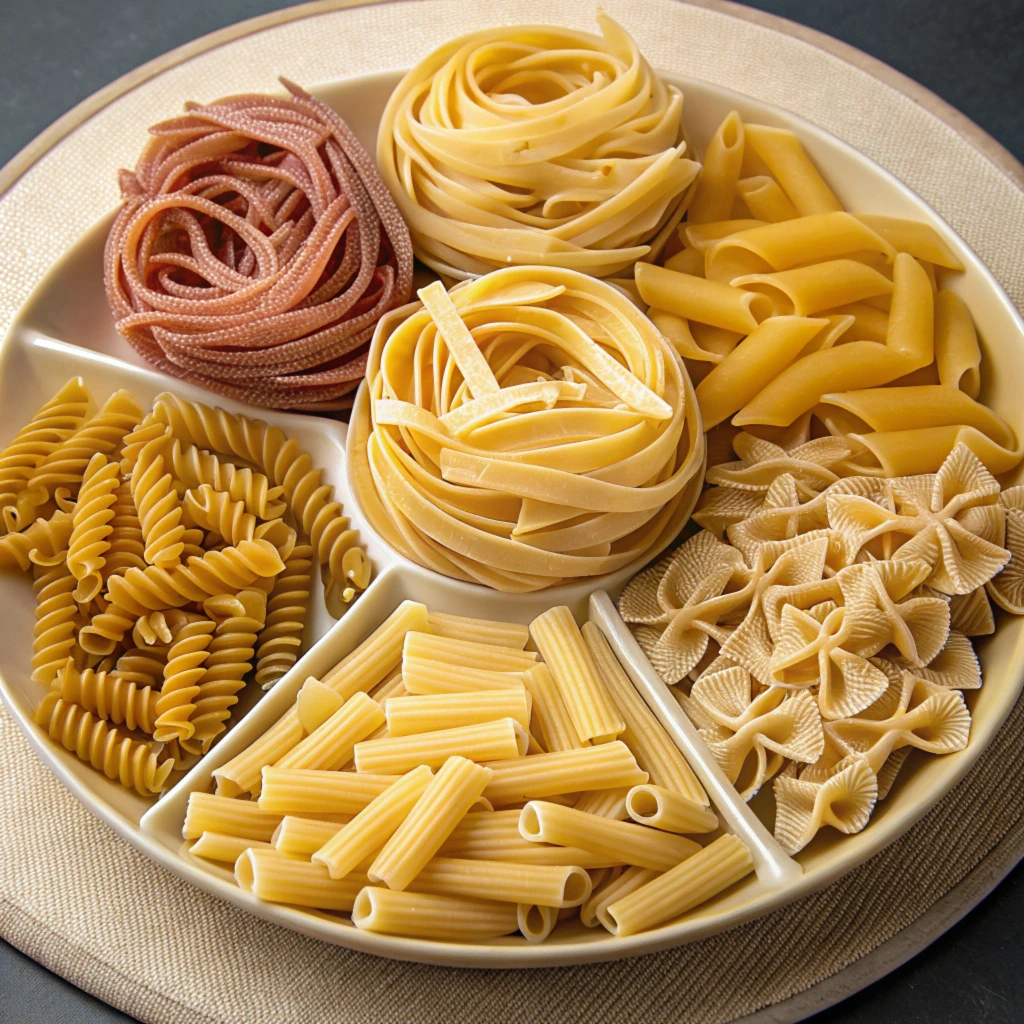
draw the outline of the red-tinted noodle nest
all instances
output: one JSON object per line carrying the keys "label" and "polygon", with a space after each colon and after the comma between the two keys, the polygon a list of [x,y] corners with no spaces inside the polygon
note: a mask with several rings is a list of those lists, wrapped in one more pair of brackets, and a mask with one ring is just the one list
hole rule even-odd
{"label": "red-tinted noodle nest", "polygon": [[104,265],[106,292],[119,332],[155,368],[223,395],[271,408],[330,409],[345,408],[363,375],[369,341],[379,317],[410,299],[413,259],[409,232],[370,157],[343,120],[325,104],[285,81],[290,98],[246,94],[206,106],[188,105],[186,115],[157,125],[134,171],[120,173],[124,204],[108,236]]}

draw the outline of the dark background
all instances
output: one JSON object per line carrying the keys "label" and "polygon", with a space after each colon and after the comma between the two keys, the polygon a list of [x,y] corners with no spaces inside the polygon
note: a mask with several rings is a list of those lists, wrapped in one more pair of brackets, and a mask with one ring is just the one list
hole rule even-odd
{"label": "dark background", "polygon": [[[68,109],[98,89],[147,60],[215,29],[288,5],[277,0],[0,0],[0,166]],[[763,0],[749,5],[809,25],[862,49],[913,78],[962,111],[1024,162],[1024,0]],[[1019,867],[976,910],[920,956],[860,994],[812,1019],[816,1024],[873,1024],[877,1022],[1009,1024],[1024,1020],[1024,868]],[[130,1019],[57,978],[8,945],[0,942],[0,1022],[23,1024],[70,1022],[125,1022]],[[1024,245],[1024,239],[1007,239],[1007,244]]]}

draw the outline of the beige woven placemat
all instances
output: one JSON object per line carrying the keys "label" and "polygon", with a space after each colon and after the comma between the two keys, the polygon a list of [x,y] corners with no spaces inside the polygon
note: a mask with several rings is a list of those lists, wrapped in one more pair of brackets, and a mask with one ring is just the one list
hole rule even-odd
{"label": "beige woven placemat", "polygon": [[[192,888],[147,860],[77,804],[37,759],[5,710],[0,715],[0,935],[48,967],[100,998],[147,1022],[263,1022],[445,1024],[503,1022],[725,1022],[781,1002],[827,979],[908,928],[997,851],[1024,851],[1024,705],[1019,705],[988,751],[958,788],[897,843],[829,889],[748,925],[700,943],[636,960],[544,972],[459,971],[380,960],[319,943],[261,921]],[[4,331],[53,258],[116,202],[115,170],[133,161],[147,124],[177,112],[183,99],[209,100],[228,93],[272,88],[278,73],[306,84],[406,65],[453,34],[495,23],[550,21],[589,28],[593,10],[578,0],[408,0],[342,11],[314,5],[257,21],[255,31],[227,30],[216,48],[203,41],[134,74],[69,115],[0,177],[0,231],[14,256],[0,282],[0,331]],[[1005,240],[1024,237],[1024,198],[1016,164],[967,122],[887,69],[797,29],[771,28],[772,19],[717,3],[693,5],[666,0],[606,0],[604,7],[629,27],[653,64],[734,88],[803,114],[865,152],[931,202],[989,264],[1018,306],[1024,306],[1024,251]]]}

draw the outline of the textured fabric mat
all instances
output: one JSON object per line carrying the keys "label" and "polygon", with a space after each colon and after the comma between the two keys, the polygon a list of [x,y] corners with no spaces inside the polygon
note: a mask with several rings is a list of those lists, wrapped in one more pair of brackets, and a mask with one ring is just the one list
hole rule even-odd
{"label": "textured fabric mat", "polygon": [[[35,959],[91,993],[147,1022],[401,1022],[625,1022],[644,1021],[727,1022],[790,997],[836,974],[912,923],[960,882],[996,847],[1024,850],[1024,705],[1019,705],[980,761],[959,786],[901,840],[827,890],[721,936],[649,957],[585,967],[523,972],[461,971],[381,960],[319,943],[263,922],[189,886],[150,862],[82,808],[43,767],[5,710],[0,716],[0,934]],[[592,29],[592,5],[573,0],[408,0],[385,5],[330,12],[265,29],[169,68],[96,112],[41,158],[0,201],[0,231],[12,253],[0,282],[0,333],[54,259],[117,200],[115,169],[134,162],[146,125],[177,112],[185,98],[207,101],[228,93],[273,88],[278,73],[307,84],[408,64],[457,32],[502,22],[550,21]],[[891,85],[813,44],[712,8],[659,0],[607,0],[604,7],[627,25],[653,64],[733,88],[795,111],[835,133],[886,167],[932,204],[986,261],[1020,308],[1024,303],[1024,252],[1005,241],[1024,236],[1024,196],[1012,178],[947,122]]]}

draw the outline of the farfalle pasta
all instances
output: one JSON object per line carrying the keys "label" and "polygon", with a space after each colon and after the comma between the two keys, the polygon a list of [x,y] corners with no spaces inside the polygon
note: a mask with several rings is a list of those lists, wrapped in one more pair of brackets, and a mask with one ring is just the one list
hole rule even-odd
{"label": "farfalle pasta", "polygon": [[[171,772],[195,762],[226,728],[239,694],[250,678],[264,688],[272,686],[298,659],[311,592],[313,562],[322,563],[330,605],[347,601],[368,582],[369,562],[309,456],[278,430],[260,421],[162,396],[147,414],[126,391],[117,391],[88,419],[93,398],[77,377],[40,410],[0,459],[5,535],[0,536],[0,567],[32,573],[35,606],[31,664],[33,681],[51,688],[36,717],[55,740],[108,776],[147,796],[159,793]],[[274,480],[252,469],[251,464],[269,470]]]}
{"label": "farfalle pasta", "polygon": [[[970,638],[991,634],[996,627],[991,603],[1019,614],[1023,488],[1002,489],[977,454],[965,445],[956,445],[934,473],[891,478],[835,475],[851,450],[842,437],[800,441],[788,448],[744,433],[736,447],[741,460],[708,471],[715,481],[694,517],[706,528],[629,583],[618,600],[620,612],[654,666],[670,685],[730,780],[748,800],[774,776],[776,836],[787,851],[797,853],[826,825],[848,833],[865,827],[876,802],[886,798],[910,749],[940,755],[961,750],[969,743],[970,713],[962,695],[982,685],[981,667]],[[798,694],[817,728],[798,727],[799,716],[781,713]]]}
{"label": "farfalle pasta", "polygon": [[375,337],[367,370],[367,391],[354,412],[350,447],[353,488],[370,523],[392,547],[415,562],[457,579],[479,582],[510,593],[535,591],[559,582],[613,571],[667,543],[687,516],[699,484],[704,448],[692,388],[678,358],[652,324],[614,287],[574,271],[539,266],[499,270],[446,292],[439,282],[420,290],[421,305],[389,314]]}
{"label": "farfalle pasta", "polygon": [[687,158],[681,125],[683,95],[653,72],[626,31],[605,14],[598,13],[601,36],[550,26],[533,25],[487,29],[453,39],[421,61],[398,83],[381,118],[376,158],[382,174],[411,230],[417,257],[444,276],[461,280],[509,265],[544,265],[604,276],[628,269],[637,259],[654,257],[683,214],[700,165]]}

